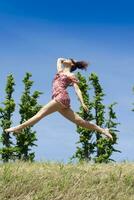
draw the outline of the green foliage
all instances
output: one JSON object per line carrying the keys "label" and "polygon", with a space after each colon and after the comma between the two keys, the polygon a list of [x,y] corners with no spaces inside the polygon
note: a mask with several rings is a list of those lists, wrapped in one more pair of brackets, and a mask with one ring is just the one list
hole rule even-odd
{"label": "green foliage", "polygon": [[117,104],[116,102],[115,102],[109,106],[108,107],[108,120],[106,119],[104,115],[106,112],[106,107],[102,102],[104,98],[103,98],[105,95],[101,86],[99,82],[99,78],[98,77],[95,73],[91,73],[89,80],[93,86],[94,90],[94,100],[93,105],[95,112],[95,116],[96,124],[102,127],[103,126],[109,128],[110,132],[111,133],[113,137],[113,141],[106,138],[103,138],[101,134],[96,132],[96,140],[95,144],[96,148],[96,155],[94,159],[95,162],[99,162],[100,163],[104,162],[107,163],[111,161],[115,161],[112,159],[110,159],[110,155],[111,156],[113,152],[122,152],[118,150],[117,150],[112,146],[115,144],[117,144],[117,139],[116,132],[118,132],[118,130],[116,130],[117,125],[120,124],[113,121],[117,119],[116,114],[113,110],[113,106]]}
{"label": "green foliage", "polygon": [[[87,161],[91,160],[91,156],[94,152],[94,143],[92,139],[93,135],[93,131],[87,129],[79,126],[77,126],[77,131],[80,137],[79,136],[80,140],[76,143],[79,144],[79,143],[83,146],[81,147],[76,147],[77,149],[75,153],[70,159],[71,160],[75,158],[78,158],[80,162],[81,161],[83,160]],[[83,98],[84,102],[88,108],[89,109],[88,113],[86,112],[85,111],[81,105],[80,107],[80,111],[76,113],[78,113],[84,120],[90,121],[93,120],[93,116],[91,112],[93,105],[91,101],[90,100],[88,93],[87,94],[88,89],[90,89],[84,76],[83,76],[78,72],[77,76],[80,82],[79,83],[79,87],[82,93]]]}
{"label": "green foliage", "polygon": [[5,99],[5,101],[1,103],[4,105],[4,109],[3,107],[0,107],[0,125],[2,129],[1,139],[0,137],[0,139],[3,145],[4,146],[0,149],[1,159],[3,162],[7,162],[12,158],[14,157],[14,154],[16,150],[12,145],[13,145],[13,143],[11,139],[11,137],[9,133],[5,133],[5,129],[10,127],[12,123],[11,116],[12,118],[12,113],[14,112],[15,108],[15,103],[12,97],[12,95],[14,91],[14,86],[15,84],[14,79],[12,74],[11,74],[7,76],[7,82],[5,90],[6,94]]}
{"label": "green foliage", "polygon": [[[95,124],[96,124],[101,127],[105,126],[105,127],[109,128],[111,133],[113,137],[113,141],[112,141],[107,138],[103,138],[101,134],[96,131],[89,130],[79,126],[77,126],[77,131],[79,135],[79,141],[76,143],[82,145],[78,147],[75,153],[70,159],[71,160],[75,158],[76,158],[80,161],[78,162],[85,161],[91,161],[91,160],[97,163],[101,163],[103,162],[107,163],[114,160],[110,158],[113,152],[121,152],[113,147],[114,144],[117,144],[117,140],[116,131],[117,133],[116,126],[120,123],[114,122],[117,118],[115,112],[113,111],[113,107],[116,103],[111,104],[108,108],[108,119],[106,119],[104,115],[106,112],[106,107],[102,102],[104,98],[105,95],[101,86],[99,82],[99,78],[98,77],[95,73],[91,73],[90,77],[89,75],[89,80],[90,84],[88,84],[84,76],[82,76],[78,71],[77,77],[79,80],[79,87],[82,93],[83,98],[84,102],[87,106],[89,109],[88,113],[84,111],[83,107],[81,105],[80,108],[80,112],[76,112],[84,119],[88,121],[90,121],[95,120]],[[91,94],[91,89],[93,89],[93,100],[91,100],[91,97],[89,98],[88,90],[89,92],[89,89]],[[95,134],[96,138],[96,139],[93,138],[93,134]]]}
{"label": "green foliage", "polygon": [[[0,137],[0,141],[3,145],[4,146],[0,149],[1,159],[3,162],[7,162],[11,160],[21,159],[26,161],[27,160],[33,161],[35,156],[34,152],[28,152],[30,151],[32,146],[38,146],[34,143],[37,139],[36,138],[36,132],[31,130],[32,126],[29,126],[24,129],[18,133],[14,135],[14,132],[13,134],[16,138],[16,144],[13,144],[13,143],[11,139],[10,133],[6,133],[3,131],[1,136]],[[32,73],[26,73],[26,74],[23,80],[24,86],[24,91],[21,98],[21,103],[19,104],[20,108],[19,112],[21,116],[21,120],[20,123],[22,123],[27,120],[33,116],[40,110],[42,106],[37,103],[37,100],[41,93],[42,95],[43,93],[38,91],[34,91],[32,95],[30,94],[30,90],[34,82],[30,80],[31,74]],[[12,97],[12,95],[14,91],[14,85],[15,85],[13,76],[12,75],[12,74],[7,77],[7,81],[6,90],[5,88],[6,94],[5,101],[1,103],[3,103],[5,107],[4,108],[0,107],[0,124],[3,130],[7,128],[11,127],[12,122],[11,118],[13,113],[15,109],[15,103]]]}
{"label": "green foliage", "polygon": [[[24,86],[24,91],[21,97],[20,104],[19,103],[20,108],[19,112],[21,116],[20,124],[21,124],[26,121],[32,117],[40,110],[42,106],[37,103],[37,100],[41,93],[42,95],[43,93],[38,91],[34,91],[32,95],[30,94],[30,90],[32,86],[34,81],[30,80],[31,75],[32,77],[31,73],[26,73],[26,74],[23,80]],[[31,128],[34,126],[32,125],[21,130],[20,133],[16,134],[16,138],[17,142],[16,141],[16,146],[19,150],[17,154],[17,157],[18,159],[27,160],[33,161],[35,156],[34,152],[30,153],[32,145],[33,146],[38,146],[33,142],[37,141],[36,134],[36,132],[31,130]]]}

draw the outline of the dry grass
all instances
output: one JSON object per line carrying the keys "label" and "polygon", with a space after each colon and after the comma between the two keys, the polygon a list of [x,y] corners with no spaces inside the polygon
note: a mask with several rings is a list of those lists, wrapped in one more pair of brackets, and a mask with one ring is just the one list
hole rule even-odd
{"label": "dry grass", "polygon": [[134,200],[134,163],[122,163],[100,164],[83,163],[79,164],[65,164],[57,162],[37,162],[33,163],[27,162],[17,161],[13,163],[0,164],[0,200]]}

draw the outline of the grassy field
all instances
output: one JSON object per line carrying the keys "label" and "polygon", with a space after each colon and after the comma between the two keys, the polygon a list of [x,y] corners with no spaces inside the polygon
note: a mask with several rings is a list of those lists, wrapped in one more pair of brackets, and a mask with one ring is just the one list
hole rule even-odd
{"label": "grassy field", "polygon": [[100,164],[87,163],[75,164],[65,164],[58,162],[37,162],[33,163],[27,162],[17,161],[13,163],[0,164],[0,200],[134,200],[134,163],[130,163],[126,162],[122,163]]}

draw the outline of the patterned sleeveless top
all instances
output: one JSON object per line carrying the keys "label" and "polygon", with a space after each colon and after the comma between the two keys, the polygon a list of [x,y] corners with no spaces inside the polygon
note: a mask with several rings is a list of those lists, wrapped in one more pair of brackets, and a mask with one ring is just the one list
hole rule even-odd
{"label": "patterned sleeveless top", "polygon": [[73,86],[74,83],[79,83],[79,80],[74,76],[69,76],[63,73],[62,74],[63,70],[62,70],[57,73],[56,74],[52,82],[52,99],[54,99],[58,102],[60,103],[63,108],[69,108],[70,106],[70,98],[68,93],[66,89],[69,86]]}

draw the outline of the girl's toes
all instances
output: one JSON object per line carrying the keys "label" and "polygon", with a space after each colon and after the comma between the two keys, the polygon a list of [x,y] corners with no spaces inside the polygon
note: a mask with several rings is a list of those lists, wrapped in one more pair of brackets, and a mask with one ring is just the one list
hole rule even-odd
{"label": "girl's toes", "polygon": [[14,129],[16,128],[13,127],[11,128],[5,129],[5,131],[6,133],[11,132],[17,132],[19,131]]}
{"label": "girl's toes", "polygon": [[5,131],[6,133],[11,132],[11,129],[9,128],[7,129],[5,129]]}

